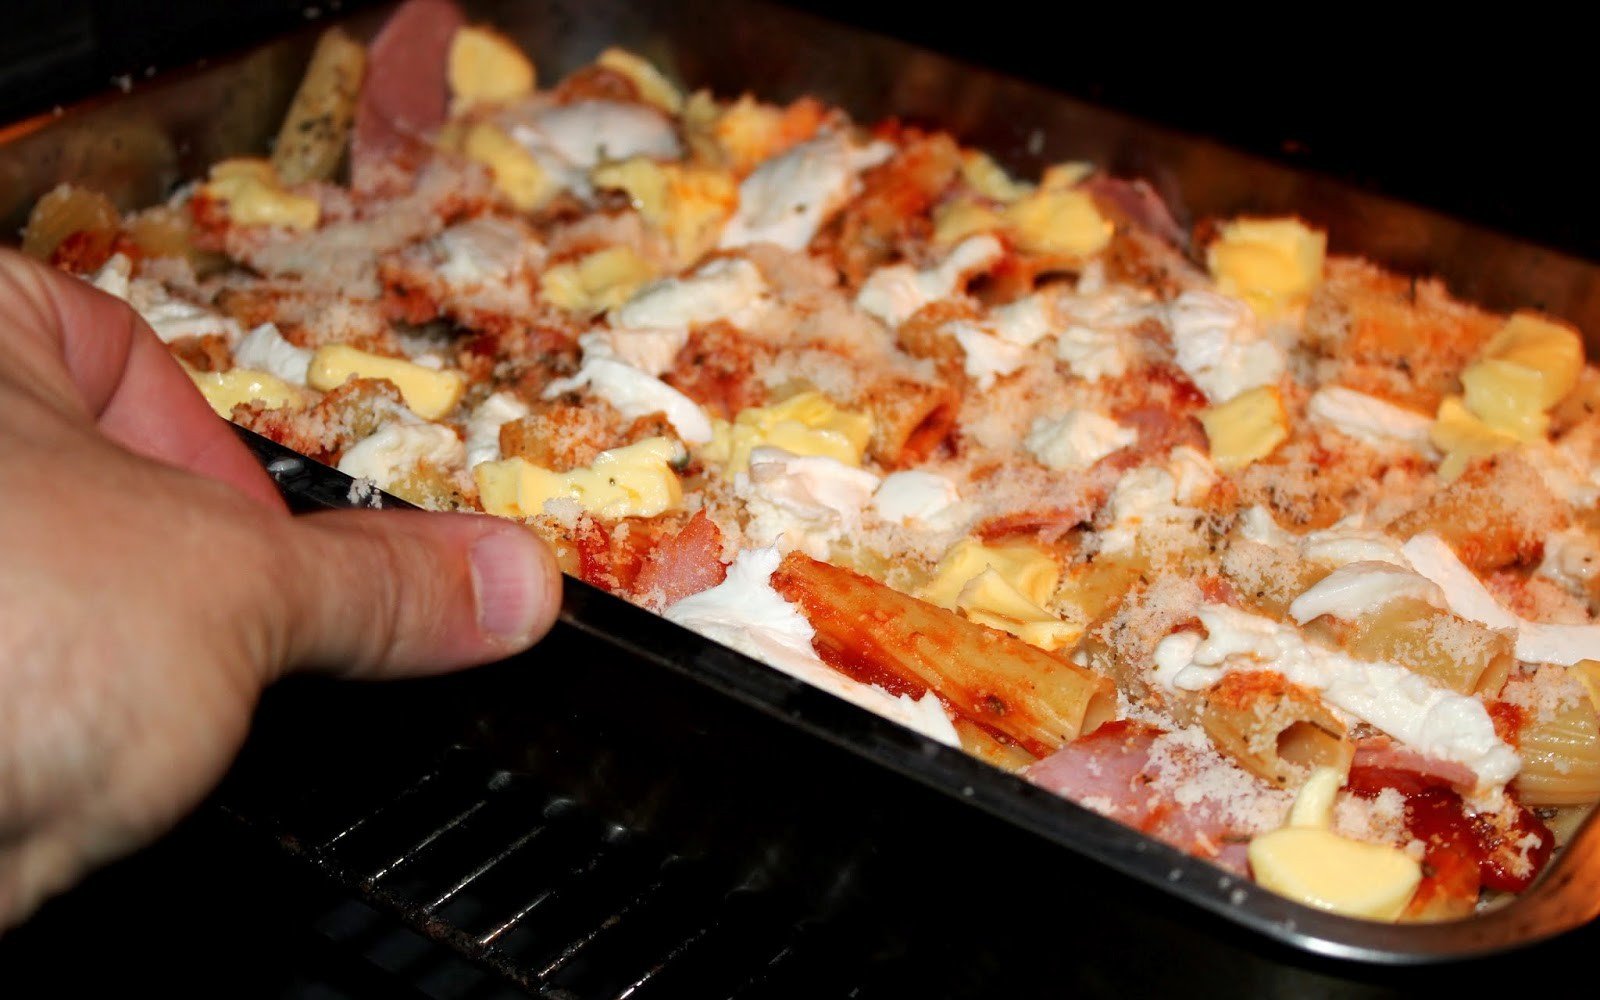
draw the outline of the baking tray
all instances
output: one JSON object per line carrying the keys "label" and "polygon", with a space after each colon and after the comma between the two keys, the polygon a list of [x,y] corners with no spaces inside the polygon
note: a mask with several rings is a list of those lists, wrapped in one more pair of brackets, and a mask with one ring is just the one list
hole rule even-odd
{"label": "baking tray", "polygon": [[[884,38],[855,32],[787,9],[723,0],[636,5],[619,0],[544,0],[535,3],[465,3],[471,17],[495,23],[531,51],[547,80],[583,64],[607,44],[620,44],[644,53],[685,83],[731,94],[750,89],[778,101],[809,93],[847,108],[861,121],[892,115],[949,128],[964,142],[984,146],[1021,174],[1062,159],[1091,159],[1118,174],[1146,177],[1187,217],[1293,211],[1329,229],[1334,252],[1359,252],[1403,271],[1441,275],[1458,294],[1498,309],[1534,305],[1596,331],[1600,323],[1600,269],[1585,261],[1142,122]],[[714,698],[729,699],[787,728],[948,797],[1010,832],[1025,831],[1058,847],[1059,863],[1084,873],[1101,868],[1152,888],[1171,905],[1205,912],[1219,935],[1230,924],[1307,953],[1369,963],[1414,964],[1484,956],[1526,945],[1587,923],[1600,911],[1600,829],[1591,822],[1532,890],[1498,909],[1452,924],[1389,926],[1338,917],[1289,902],[1073,804],[813,689],[587,585],[569,580],[562,627],[596,640],[631,660],[685,677]],[[300,77],[316,33],[310,30],[197,70],[174,74],[0,130],[0,220],[15,229],[38,196],[65,179],[98,187],[125,207],[150,204],[219,157],[263,151]],[[348,497],[348,485],[335,471],[279,454],[272,459],[283,486],[335,504]],[[349,20],[352,31],[369,35],[387,11],[380,9]]]}

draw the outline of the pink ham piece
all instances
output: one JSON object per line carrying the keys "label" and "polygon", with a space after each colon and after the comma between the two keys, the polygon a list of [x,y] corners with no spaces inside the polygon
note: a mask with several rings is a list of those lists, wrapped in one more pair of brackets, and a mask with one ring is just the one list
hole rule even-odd
{"label": "pink ham piece", "polygon": [[1151,757],[1152,745],[1164,732],[1150,725],[1124,720],[1109,722],[1021,772],[1029,781],[1156,838],[1180,850],[1207,859],[1241,875],[1247,873],[1247,832],[1240,831],[1228,822],[1221,805],[1203,796],[1191,804],[1182,804],[1155,783]]}
{"label": "pink ham piece", "polygon": [[463,23],[462,13],[448,0],[407,0],[377,34],[369,48],[366,76],[356,112],[351,151],[352,188],[359,194],[392,193],[405,185],[404,161],[427,142],[426,137],[445,123],[447,108],[447,66],[449,47],[455,32]]}
{"label": "pink ham piece", "polygon": [[1082,186],[1100,205],[1176,247],[1185,247],[1188,242],[1187,234],[1174,218],[1166,202],[1149,183],[1141,179],[1129,180],[1098,174],[1083,182]]}
{"label": "pink ham piece", "polygon": [[1352,767],[1405,771],[1452,787],[1458,791],[1470,792],[1476,785],[1477,777],[1471,769],[1459,762],[1432,758],[1382,735],[1361,740],[1356,745]]}
{"label": "pink ham piece", "polygon": [[703,511],[697,513],[676,535],[662,540],[649,554],[634,584],[634,591],[653,606],[667,607],[684,598],[721,584],[728,570],[721,560],[722,533]]}

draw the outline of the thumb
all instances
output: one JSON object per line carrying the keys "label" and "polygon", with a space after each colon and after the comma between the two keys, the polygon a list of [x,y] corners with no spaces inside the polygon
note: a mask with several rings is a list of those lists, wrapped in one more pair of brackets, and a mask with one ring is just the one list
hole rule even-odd
{"label": "thumb", "polygon": [[290,521],[287,545],[291,571],[282,596],[287,602],[279,648],[281,665],[327,669],[364,677],[387,677],[426,673],[491,661],[525,649],[550,630],[560,605],[561,575],[553,554],[545,543],[523,526],[487,516],[407,511],[344,511],[313,514]]}

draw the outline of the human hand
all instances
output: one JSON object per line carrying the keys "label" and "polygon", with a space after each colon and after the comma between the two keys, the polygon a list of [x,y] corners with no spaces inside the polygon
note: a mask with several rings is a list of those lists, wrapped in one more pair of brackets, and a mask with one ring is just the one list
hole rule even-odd
{"label": "human hand", "polygon": [[291,519],[265,474],[199,395],[156,337],[127,305],[66,275],[0,249],[0,878],[0,930],[90,868],[149,841],[191,808],[220,777],[241,742],[263,686],[292,668],[320,669],[366,678],[403,676],[493,660],[525,648],[549,629],[557,610],[561,577],[548,547],[519,526],[487,517],[399,512],[333,512]]}

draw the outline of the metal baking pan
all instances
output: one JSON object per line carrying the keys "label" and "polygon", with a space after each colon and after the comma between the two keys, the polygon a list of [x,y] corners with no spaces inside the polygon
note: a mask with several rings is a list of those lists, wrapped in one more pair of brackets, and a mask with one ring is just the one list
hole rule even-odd
{"label": "metal baking pan", "polygon": [[[1160,128],[877,36],[860,34],[794,11],[731,0],[636,5],[625,0],[542,0],[524,3],[466,3],[471,17],[495,23],[532,52],[546,79],[574,69],[610,43],[639,50],[684,82],[729,94],[750,90],[780,101],[806,93],[840,104],[864,122],[888,115],[939,124],[1023,173],[1068,157],[1093,160],[1120,175],[1148,177],[1184,216],[1293,211],[1329,228],[1334,252],[1358,252],[1403,271],[1443,276],[1458,294],[1496,308],[1533,305],[1600,332],[1600,269],[1585,261]],[[1526,895],[1465,921],[1394,927],[1338,917],[1296,905],[956,751],[933,743],[583,584],[569,580],[563,628],[598,641],[622,657],[687,678],[709,698],[731,700],[782,728],[846,751],[829,759],[899,775],[900,787],[923,786],[958,802],[965,814],[983,814],[996,839],[1024,831],[1052,845],[1053,864],[1102,885],[1147,886],[1185,922],[1200,921],[1220,938],[1243,930],[1304,953],[1369,963],[1417,964],[1491,955],[1578,928],[1600,913],[1600,830],[1592,821]],[[0,220],[14,231],[35,199],[61,180],[93,185],[127,207],[151,203],[219,157],[263,151],[309,57],[313,30],[200,69],[174,74],[0,130]],[[338,474],[305,461],[276,465],[285,488],[322,503],[339,503],[347,488]],[[351,30],[370,35],[385,11],[350,19]],[[981,865],[986,844],[970,841],[960,852]]]}

